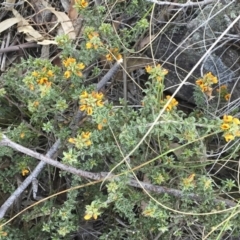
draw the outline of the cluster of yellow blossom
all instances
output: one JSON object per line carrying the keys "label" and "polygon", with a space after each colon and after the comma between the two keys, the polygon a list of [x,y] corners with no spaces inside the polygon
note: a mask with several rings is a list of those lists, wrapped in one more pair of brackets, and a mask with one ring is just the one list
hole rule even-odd
{"label": "cluster of yellow blossom", "polygon": [[[174,97],[167,106],[166,109],[166,111],[170,111],[175,108],[178,104],[178,102]],[[160,102],[164,104],[172,97],[169,95],[167,95],[165,99],[166,100],[161,100]]]}
{"label": "cluster of yellow blossom", "polygon": [[187,189],[194,187],[195,185],[194,179],[196,175],[197,174],[194,173],[190,174],[187,178],[183,178],[182,180],[182,183],[184,188]]}
{"label": "cluster of yellow blossom", "polygon": [[73,144],[77,147],[75,148],[81,149],[85,147],[87,147],[91,145],[92,143],[90,139],[91,133],[89,132],[83,132],[75,138],[70,138],[69,137],[68,142]]}
{"label": "cluster of yellow blossom", "polygon": [[[112,48],[114,49],[110,49],[110,53],[109,53],[105,56],[107,61],[113,61],[115,59],[119,60],[122,59],[122,55],[119,53],[119,49],[117,48]],[[113,57],[114,55],[114,59]]]}
{"label": "cluster of yellow blossom", "polygon": [[91,220],[89,219],[94,218],[96,220],[101,213],[99,210],[100,206],[99,207],[99,203],[98,201],[94,201],[90,204],[92,205],[87,205],[86,208],[86,212],[84,218],[86,220]]}
{"label": "cluster of yellow blossom", "polygon": [[[50,81],[52,80],[54,76],[54,72],[53,71],[48,69],[45,67],[40,71],[36,71],[32,72],[32,76],[36,81],[38,85],[42,85],[48,88],[51,87],[52,82]],[[34,84],[31,83],[27,86],[29,86],[29,89],[33,91],[34,89]]]}
{"label": "cluster of yellow blossom", "polygon": [[149,66],[149,65],[145,68],[147,73],[148,73],[152,76],[149,78],[155,79],[160,82],[163,81],[164,77],[164,76],[168,74],[168,70],[163,68],[162,68],[160,64],[159,64],[155,67]]}
{"label": "cluster of yellow blossom", "polygon": [[156,211],[156,209],[148,207],[141,213],[145,216],[148,217],[154,217],[154,215]]}
{"label": "cluster of yellow blossom", "polygon": [[28,175],[29,171],[27,168],[23,168],[25,169],[22,169],[22,176],[24,176]]}
{"label": "cluster of yellow blossom", "polygon": [[76,75],[77,76],[82,77],[82,74],[83,76],[81,69],[82,71],[85,67],[86,66],[82,63],[77,63],[76,59],[74,58],[68,57],[70,58],[68,58],[64,60],[63,59],[63,64],[66,69],[67,69],[64,74],[64,76],[66,79],[70,78],[72,74]]}
{"label": "cluster of yellow blossom", "polygon": [[[174,98],[173,98],[168,105],[166,109],[167,111],[171,111],[172,109],[178,105],[178,101]],[[168,100],[172,97],[168,95],[166,97],[167,101]]]}
{"label": "cluster of yellow blossom", "polygon": [[103,95],[104,94],[93,91],[92,93],[87,93],[87,91],[85,91],[80,95],[79,99],[80,99],[79,103],[80,105],[79,109],[82,111],[85,111],[87,115],[92,115],[94,107],[102,107],[103,105]]}
{"label": "cluster of yellow blossom", "polygon": [[0,236],[4,237],[8,235],[8,233],[4,231],[3,230],[1,226],[0,228]]}
{"label": "cluster of yellow blossom", "polygon": [[223,118],[223,122],[221,126],[221,128],[224,132],[224,135],[223,135],[226,141],[228,142],[235,139],[235,137],[240,137],[240,122],[238,118],[234,118],[233,116],[229,115],[224,115]]}
{"label": "cluster of yellow blossom", "polygon": [[97,127],[99,131],[102,130],[103,126],[107,123],[107,119],[102,119],[104,120],[100,123],[99,123]]}
{"label": "cluster of yellow blossom", "polygon": [[200,87],[201,91],[206,93],[210,96],[212,92],[213,88],[212,90],[212,85],[218,83],[218,81],[217,77],[216,77],[210,72],[209,72],[203,76],[203,78],[198,79],[196,82],[196,84]]}
{"label": "cluster of yellow blossom", "polygon": [[216,90],[216,91],[220,93],[220,97],[225,99],[227,101],[230,99],[231,95],[232,94],[229,94],[227,90],[227,86],[225,85],[221,85],[223,86],[219,86],[221,87]]}
{"label": "cluster of yellow blossom", "polygon": [[23,139],[24,139],[25,135],[25,133],[23,132],[20,133],[20,138]]}
{"label": "cluster of yellow blossom", "polygon": [[84,0],[76,0],[75,3],[76,8],[84,9],[85,8],[89,5],[88,1]]}
{"label": "cluster of yellow blossom", "polygon": [[100,39],[99,34],[98,32],[89,32],[88,34],[87,32],[87,37],[89,41],[87,41],[86,45],[86,49],[93,49],[91,48],[97,49],[101,46],[103,45],[103,44]]}

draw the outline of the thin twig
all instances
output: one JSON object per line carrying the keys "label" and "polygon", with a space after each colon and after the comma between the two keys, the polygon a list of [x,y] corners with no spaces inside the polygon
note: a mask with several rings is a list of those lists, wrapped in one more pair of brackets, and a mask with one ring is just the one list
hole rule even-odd
{"label": "thin twig", "polygon": [[198,2],[187,1],[186,3],[177,3],[165,1],[151,0],[146,0],[153,3],[154,3],[158,5],[168,5],[180,7],[192,7],[203,6],[211,3],[215,3],[217,1],[215,0],[206,0]]}
{"label": "thin twig", "polygon": [[20,44],[16,46],[11,46],[1,49],[0,48],[0,53],[12,52],[24,49],[25,48],[36,48],[41,46],[35,42],[27,42],[29,43]]}
{"label": "thin twig", "polygon": [[106,84],[113,76],[117,71],[120,65],[121,62],[122,64],[123,60],[122,58],[118,60],[107,73],[100,81],[97,85],[97,91],[99,91],[102,87],[106,85]]}

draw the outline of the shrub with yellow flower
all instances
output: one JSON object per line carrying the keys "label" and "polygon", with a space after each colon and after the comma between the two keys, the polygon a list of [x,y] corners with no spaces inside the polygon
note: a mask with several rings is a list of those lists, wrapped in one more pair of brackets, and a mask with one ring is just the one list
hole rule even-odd
{"label": "shrub with yellow flower", "polygon": [[200,87],[201,91],[205,93],[210,97],[212,96],[212,92],[213,90],[212,85],[218,83],[218,81],[217,77],[215,77],[211,72],[207,72],[209,73],[204,74],[203,78],[198,79],[196,82],[196,84]]}
{"label": "shrub with yellow flower", "polygon": [[80,102],[79,100],[80,108],[79,106],[80,111],[84,111],[88,114],[86,115],[92,115],[93,113],[94,108],[99,107],[103,107],[104,104],[102,100],[103,100],[103,95],[104,94],[93,91],[91,94],[87,93],[87,91],[85,91],[79,96]]}
{"label": "shrub with yellow flower", "polygon": [[221,128],[224,132],[223,137],[224,135],[225,140],[228,142],[235,139],[235,137],[239,137],[240,135],[240,121],[239,119],[234,117],[230,115],[224,115],[223,117],[223,121],[221,125]]}
{"label": "shrub with yellow flower", "polygon": [[107,61],[111,62],[112,61],[115,59],[119,60],[122,59],[122,55],[119,53],[119,49],[118,48],[114,48],[109,50],[111,51],[105,56]]}
{"label": "shrub with yellow flower", "polygon": [[162,82],[165,76],[166,75],[168,74],[168,70],[163,68],[162,67],[159,63],[156,67],[149,66],[149,65],[145,68],[147,73],[151,74],[150,75],[149,79],[154,79],[160,82]]}
{"label": "shrub with yellow flower", "polygon": [[63,65],[67,68],[71,65],[75,63],[76,63],[76,59],[71,57],[68,58],[64,60],[63,61]]}
{"label": "shrub with yellow flower", "polygon": [[21,132],[20,137],[22,139],[24,139],[25,135],[25,133],[23,132]]}
{"label": "shrub with yellow flower", "polygon": [[25,169],[22,169],[22,176],[24,176],[28,175],[29,171],[26,167]]}
{"label": "shrub with yellow flower", "polygon": [[107,119],[103,119],[102,122],[97,125],[97,127],[99,131],[103,129],[102,128],[106,125],[107,121]]}
{"label": "shrub with yellow flower", "polygon": [[70,57],[66,59],[62,61],[62,62],[64,66],[67,70],[64,73],[64,77],[67,79],[69,79],[72,75],[73,74],[77,76],[81,77],[83,76],[82,71],[85,67],[86,66],[82,63],[78,63],[75,58]]}
{"label": "shrub with yellow flower", "polygon": [[87,29],[86,30],[86,35],[88,39],[88,41],[86,43],[86,49],[97,49],[103,45],[103,44],[100,38],[99,33],[95,31],[91,28]]}
{"label": "shrub with yellow flower", "polygon": [[194,179],[196,175],[197,174],[194,173],[190,174],[187,178],[183,178],[182,181],[183,189],[187,190],[191,188],[194,188],[195,186],[195,184]]}
{"label": "shrub with yellow flower", "polygon": [[76,148],[80,149],[85,148],[91,145],[92,143],[90,139],[91,133],[89,132],[83,132],[80,134],[78,134],[76,138],[69,138],[68,141],[69,143],[74,144]]}
{"label": "shrub with yellow flower", "polygon": [[92,218],[96,220],[101,213],[99,210],[101,207],[106,207],[106,203],[102,203],[98,200],[94,200],[96,201],[92,201],[91,205],[87,205],[86,208],[86,210],[84,218],[86,220],[90,220]]}
{"label": "shrub with yellow flower", "polygon": [[[174,108],[178,105],[178,101],[174,98],[172,98],[172,99],[168,105],[167,104],[166,111],[170,112],[168,111],[170,111],[174,109],[176,109]],[[166,104],[171,97],[170,95],[167,95],[165,99],[160,101],[161,104],[164,105]]]}
{"label": "shrub with yellow flower", "polygon": [[87,8],[89,4],[88,1],[84,0],[76,0],[75,3],[75,7],[78,9],[83,9]]}
{"label": "shrub with yellow flower", "polygon": [[[167,111],[171,111],[172,109],[178,105],[178,101],[174,98],[172,98],[172,99],[168,105],[166,109]],[[166,96],[167,101],[172,97],[169,95]]]}
{"label": "shrub with yellow flower", "polygon": [[0,237],[5,237],[9,234],[5,231],[4,232],[1,226],[0,229]]}
{"label": "shrub with yellow flower", "polygon": [[55,75],[54,70],[47,68],[49,67],[45,67],[40,71],[33,71],[31,75],[32,77],[33,78],[27,77],[23,80],[27,86],[28,86],[31,91],[34,91],[35,87],[35,83],[40,86],[45,86],[46,88],[50,88]]}
{"label": "shrub with yellow flower", "polygon": [[67,70],[66,72],[65,70],[64,76],[66,79],[70,78],[71,74],[71,71]]}
{"label": "shrub with yellow flower", "polygon": [[220,96],[220,98],[225,99],[227,101],[229,101],[230,97],[231,99],[231,95],[232,94],[228,93],[227,86],[225,85],[220,86],[216,91],[219,92]]}

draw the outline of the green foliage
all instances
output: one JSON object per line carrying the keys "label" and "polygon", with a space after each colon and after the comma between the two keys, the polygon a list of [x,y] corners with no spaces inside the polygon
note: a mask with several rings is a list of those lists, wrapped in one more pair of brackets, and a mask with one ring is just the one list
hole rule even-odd
{"label": "green foliage", "polygon": [[[75,6],[84,17],[84,23],[82,40],[76,50],[68,36],[59,36],[55,39],[62,50],[60,58],[62,66],[55,66],[50,60],[29,58],[14,66],[4,75],[3,87],[0,91],[0,98],[7,97],[16,107],[15,111],[20,115],[19,122],[2,130],[11,140],[43,154],[59,137],[62,145],[57,159],[67,165],[93,173],[110,172],[116,177],[104,181],[100,187],[97,183],[89,184],[89,180],[62,171],[58,172],[52,167],[46,168],[39,177],[42,187],[42,195],[48,196],[59,192],[64,189],[69,189],[68,193],[63,193],[33,207],[19,217],[21,223],[25,228],[14,222],[3,227],[1,238],[6,233],[9,239],[19,236],[23,239],[49,238],[54,239],[72,239],[80,230],[79,226],[91,224],[90,233],[98,222],[102,225],[98,239],[152,239],[159,237],[164,240],[183,236],[196,225],[207,233],[228,218],[224,225],[224,229],[218,228],[211,235],[212,239],[231,230],[234,234],[239,232],[238,219],[231,211],[225,211],[229,206],[216,199],[224,194],[224,198],[232,197],[230,191],[235,191],[237,186],[235,180],[230,178],[221,179],[208,173],[219,159],[228,165],[228,159],[239,151],[236,147],[222,153],[212,147],[211,143],[221,138],[220,144],[227,143],[233,146],[240,133],[239,120],[231,115],[226,115],[221,119],[208,113],[217,106],[216,102],[211,102],[212,84],[216,84],[216,77],[210,76],[211,82],[204,85],[198,81],[194,94],[198,106],[190,115],[178,109],[178,101],[165,93],[164,80],[169,71],[158,65],[145,67],[149,77],[144,86],[142,104],[137,110],[120,99],[120,106],[113,105],[107,95],[96,91],[95,84],[90,84],[88,79],[101,77],[103,65],[96,65],[96,59],[100,59],[109,65],[122,58],[122,54],[128,54],[127,48],[131,48],[133,44],[149,26],[147,14],[152,6],[146,1],[135,0],[130,3],[109,1],[109,4],[117,4],[112,12],[104,6],[89,6],[86,1],[81,1]],[[23,180],[26,171],[31,172],[36,164],[35,160],[22,154],[14,152],[8,148],[0,147],[1,164],[8,163],[0,175],[0,187],[2,192],[12,193],[16,187],[14,178],[19,174]],[[137,13],[137,21],[130,28],[124,27],[117,30],[107,21],[109,14],[124,12],[129,15]],[[129,185],[130,180],[142,181],[151,186],[153,191],[137,188]],[[80,110],[83,117],[74,129],[74,118]],[[159,191],[155,185],[164,187]],[[209,106],[206,110],[206,100]]]}

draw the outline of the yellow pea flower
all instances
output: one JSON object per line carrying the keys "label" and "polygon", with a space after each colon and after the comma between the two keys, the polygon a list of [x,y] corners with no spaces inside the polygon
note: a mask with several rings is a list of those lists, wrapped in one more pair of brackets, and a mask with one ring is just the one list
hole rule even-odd
{"label": "yellow pea flower", "polygon": [[33,84],[29,84],[28,86],[31,91],[35,90],[34,89],[34,85]]}
{"label": "yellow pea flower", "polygon": [[81,136],[85,139],[86,139],[90,138],[91,134],[89,131],[87,132],[82,132]]}
{"label": "yellow pea flower", "polygon": [[35,77],[37,77],[39,75],[38,72],[34,71],[33,73],[32,71],[32,76]]}
{"label": "yellow pea flower", "polygon": [[235,137],[231,134],[227,133],[229,134],[225,134],[224,137],[227,143],[228,142],[232,140],[234,140]]}
{"label": "yellow pea flower", "polygon": [[74,58],[68,57],[70,58],[68,58],[64,60],[63,59],[63,64],[66,68],[73,63],[77,62],[76,61],[76,59]]}
{"label": "yellow pea flower", "polygon": [[38,80],[37,81],[38,84],[41,85],[42,85],[48,82],[48,78],[44,77]]}
{"label": "yellow pea flower", "polygon": [[88,98],[88,94],[87,91],[84,91],[80,96],[80,98]]}
{"label": "yellow pea flower", "polygon": [[239,130],[234,133],[236,137],[240,137],[240,131]]}
{"label": "yellow pea flower", "polygon": [[92,214],[86,214],[84,217],[85,220],[90,220],[92,218]]}
{"label": "yellow pea flower", "polygon": [[47,73],[47,74],[49,77],[53,77],[54,75],[53,71],[51,70],[50,69]]}
{"label": "yellow pea flower", "polygon": [[232,120],[234,124],[239,125],[240,124],[240,120],[237,118],[233,118],[233,120]]}
{"label": "yellow pea flower", "polygon": [[38,101],[34,101],[33,105],[34,107],[38,107],[39,106],[39,102]]}
{"label": "yellow pea flower", "polygon": [[145,67],[147,73],[150,73],[152,69],[152,67],[148,65],[148,66]]}
{"label": "yellow pea flower", "polygon": [[224,123],[229,123],[233,121],[233,116],[229,115],[224,115],[223,118]]}
{"label": "yellow pea flower", "polygon": [[76,0],[76,5],[79,7],[84,9],[85,8],[88,6],[88,2],[85,0]]}
{"label": "yellow pea flower", "polygon": [[87,146],[89,146],[93,143],[89,140],[85,142],[86,147]]}
{"label": "yellow pea flower", "polygon": [[98,100],[96,104],[98,107],[103,107],[103,102],[100,100]]}
{"label": "yellow pea flower", "polygon": [[198,84],[199,86],[204,84],[202,79],[198,79],[196,82],[197,86]]}
{"label": "yellow pea flower", "polygon": [[231,96],[231,94],[226,94],[224,97],[226,101],[230,101],[229,100]]}
{"label": "yellow pea flower", "polygon": [[86,45],[86,49],[90,49],[93,48],[93,44],[91,42],[87,42]]}
{"label": "yellow pea flower", "polygon": [[87,110],[86,108],[87,115],[92,115],[93,111],[92,107],[87,107]]}
{"label": "yellow pea flower", "polygon": [[87,105],[81,105],[79,108],[80,111],[85,111],[87,109]]}
{"label": "yellow pea flower", "polygon": [[26,176],[29,172],[29,170],[27,169],[22,169],[22,176]]}
{"label": "yellow pea flower", "polygon": [[70,143],[75,144],[75,139],[73,138],[69,138],[68,141]]}
{"label": "yellow pea flower", "polygon": [[108,54],[105,56],[107,61],[112,61],[113,59],[111,54]]}
{"label": "yellow pea flower", "polygon": [[84,76],[83,75],[81,71],[77,71],[79,72],[76,72],[76,75],[80,77]]}
{"label": "yellow pea flower", "polygon": [[66,72],[65,70],[64,76],[66,79],[70,78],[71,74],[71,71],[67,70]]}
{"label": "yellow pea flower", "polygon": [[166,112],[167,110],[168,112],[172,110],[172,106],[170,105],[169,104],[166,108]]}
{"label": "yellow pea flower", "polygon": [[86,66],[82,63],[78,63],[80,64],[77,64],[78,69],[83,70],[85,67]]}
{"label": "yellow pea flower", "polygon": [[226,130],[230,128],[229,124],[225,123],[221,125],[221,129],[223,130]]}

